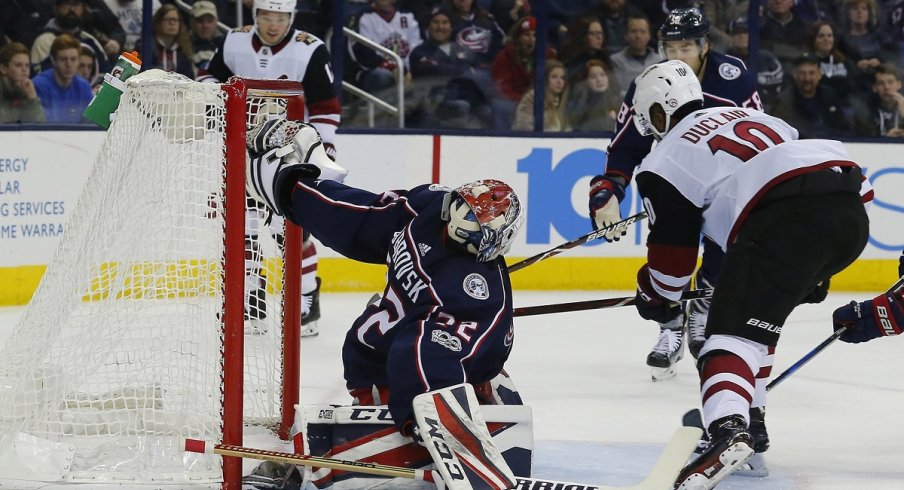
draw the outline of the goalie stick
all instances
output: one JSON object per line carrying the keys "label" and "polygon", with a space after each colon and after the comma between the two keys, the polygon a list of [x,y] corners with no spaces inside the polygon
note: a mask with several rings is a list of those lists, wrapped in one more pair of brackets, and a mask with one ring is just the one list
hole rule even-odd
{"label": "goalie stick", "polygon": [[536,263],[547,258],[557,255],[564,251],[603,237],[609,232],[619,228],[626,228],[648,216],[645,212],[641,212],[609,226],[595,230],[581,237],[564,243],[518,262],[507,267],[509,272],[514,272]]}
{"label": "goalie stick", "polygon": [[[513,316],[517,317],[566,312],[577,311],[634,305],[635,301],[635,296],[593,300],[554,304],[519,307],[513,309]],[[684,291],[679,301],[686,301],[713,297],[713,288]]]}
{"label": "goalie stick", "polygon": [[[191,452],[209,453],[227,456],[253,459],[313,467],[318,467],[392,477],[435,482],[432,471],[329,458],[263,450],[232,445],[218,444],[196,439],[185,439],[185,450]],[[515,490],[542,490],[554,488],[565,488],[572,490],[662,490],[670,487],[691,454],[702,434],[701,429],[690,427],[681,427],[675,433],[647,477],[637,485],[626,487],[602,486],[532,478],[518,477]]]}

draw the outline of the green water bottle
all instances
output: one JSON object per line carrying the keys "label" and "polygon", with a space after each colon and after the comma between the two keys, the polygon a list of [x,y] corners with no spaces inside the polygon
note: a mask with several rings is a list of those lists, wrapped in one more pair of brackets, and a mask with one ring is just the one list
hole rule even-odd
{"label": "green water bottle", "polygon": [[138,73],[141,67],[141,61],[138,56],[138,52],[124,52],[120,57],[110,73],[105,74],[103,84],[83,113],[85,118],[106,129],[110,126],[112,116],[118,107],[122,93],[126,90],[125,82],[128,78]]}

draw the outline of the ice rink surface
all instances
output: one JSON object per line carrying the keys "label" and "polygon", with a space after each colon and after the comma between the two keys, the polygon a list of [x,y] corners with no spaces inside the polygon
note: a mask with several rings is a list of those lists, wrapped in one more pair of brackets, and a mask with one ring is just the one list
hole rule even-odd
{"label": "ice rink surface", "polygon": [[[655,324],[640,319],[632,307],[517,318],[514,350],[507,366],[526,403],[533,408],[535,438],[534,477],[619,486],[634,484],[646,474],[685,413],[699,404],[697,375],[690,355],[680,362],[677,378],[653,384],[645,359],[659,332]],[[837,342],[770,393],[766,420],[772,445],[765,458],[772,474],[766,478],[729,477],[719,489],[820,489],[904,489],[904,338],[882,338],[866,344],[852,345]],[[349,403],[343,382],[340,349],[347,328],[364,307],[372,293],[322,293],[321,335],[302,341],[302,404]],[[871,294],[833,293],[821,305],[801,305],[789,319],[777,349],[773,374],[777,375],[831,334],[831,311],[852,299],[867,299]],[[515,307],[621,296],[627,292],[515,292]],[[24,308],[0,308],[0,344],[4,341]]]}

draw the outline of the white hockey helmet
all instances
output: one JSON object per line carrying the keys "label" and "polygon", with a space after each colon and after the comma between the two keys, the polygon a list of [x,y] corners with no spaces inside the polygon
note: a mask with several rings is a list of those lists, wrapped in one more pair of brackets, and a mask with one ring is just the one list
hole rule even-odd
{"label": "white hockey helmet", "polygon": [[485,179],[462,185],[451,192],[449,206],[444,212],[443,219],[448,221],[447,228],[449,237],[482,262],[490,261],[508,252],[523,222],[523,209],[517,196],[512,188],[503,182],[491,179]]}
{"label": "white hockey helmet", "polygon": [[[633,100],[634,115],[633,120],[638,131],[643,135],[653,135],[659,140],[669,131],[671,123],[671,116],[686,104],[697,102],[702,106],[703,100],[701,85],[696,75],[689,65],[679,60],[671,60],[652,65],[637,77],[635,81],[636,85]],[[650,115],[651,108],[657,104],[665,111],[665,130],[661,133],[653,126]]]}
{"label": "white hockey helmet", "polygon": [[285,34],[275,44],[281,42],[289,32],[291,32],[295,17],[297,0],[254,0],[253,4],[252,13],[255,28],[258,32],[260,38],[263,39],[260,35],[260,28],[258,24],[258,12],[262,10],[275,12],[288,13],[290,14],[289,24]]}

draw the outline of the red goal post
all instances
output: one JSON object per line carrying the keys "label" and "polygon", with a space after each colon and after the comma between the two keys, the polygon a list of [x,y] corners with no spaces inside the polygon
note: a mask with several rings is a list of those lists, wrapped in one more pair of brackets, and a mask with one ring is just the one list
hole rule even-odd
{"label": "red goal post", "polygon": [[[125,93],[58,248],[27,310],[0,351],[0,487],[8,482],[41,481],[52,487],[76,483],[189,488],[241,488],[242,467],[240,458],[186,454],[180,448],[185,437],[205,437],[240,446],[249,437],[265,438],[274,446],[288,439],[299,397],[302,231],[287,222],[284,230],[269,230],[261,209],[245,198],[245,131],[267,117],[305,118],[303,88],[299,82],[233,78],[223,84],[203,84],[156,69],[129,78]],[[267,308],[260,332],[247,330],[249,288],[259,288]]]}

